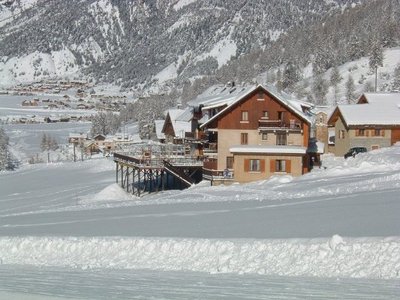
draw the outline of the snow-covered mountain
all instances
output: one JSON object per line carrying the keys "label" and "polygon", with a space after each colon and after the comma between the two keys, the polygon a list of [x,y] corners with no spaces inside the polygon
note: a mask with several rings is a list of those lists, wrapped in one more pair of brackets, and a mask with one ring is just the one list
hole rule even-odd
{"label": "snow-covered mountain", "polygon": [[50,1],[38,0],[18,0],[0,4],[0,84],[11,84],[39,79],[50,76],[75,76],[83,73],[98,80],[117,83],[130,88],[136,88],[154,86],[168,86],[168,80],[177,78],[182,81],[200,76],[210,75],[231,61],[258,49],[263,49],[290,29],[321,21],[325,16],[356,6],[358,0],[303,1],[277,0],[259,0],[255,1],[239,0],[224,1],[160,0],[143,1],[123,0]]}

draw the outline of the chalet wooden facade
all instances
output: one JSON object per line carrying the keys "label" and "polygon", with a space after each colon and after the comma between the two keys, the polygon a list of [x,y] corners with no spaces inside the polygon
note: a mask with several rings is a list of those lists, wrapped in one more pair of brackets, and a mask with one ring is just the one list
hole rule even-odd
{"label": "chalet wooden facade", "polygon": [[307,172],[309,166],[306,153],[309,140],[311,123],[306,114],[307,108],[296,101],[284,99],[277,93],[260,85],[248,88],[244,88],[234,97],[228,95],[227,100],[207,104],[202,107],[203,114],[210,116],[200,127],[208,136],[208,142],[204,151],[205,155],[204,170],[205,177],[213,178],[224,177],[236,182],[248,182],[267,178],[275,174],[287,174],[298,176]]}
{"label": "chalet wooden facade", "polygon": [[352,105],[339,105],[331,115],[328,121],[328,125],[335,127],[335,139],[334,154],[338,156],[343,156],[351,147],[365,147],[370,150],[391,146],[400,140],[400,93],[366,93],[361,96],[356,104]]}

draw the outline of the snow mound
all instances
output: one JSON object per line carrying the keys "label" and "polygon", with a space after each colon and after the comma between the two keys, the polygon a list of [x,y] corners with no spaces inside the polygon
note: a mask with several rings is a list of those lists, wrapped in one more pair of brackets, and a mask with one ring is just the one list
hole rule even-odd
{"label": "snow mound", "polygon": [[95,268],[128,269],[145,269],[171,271],[191,271],[215,273],[257,274],[266,275],[366,278],[400,278],[400,238],[343,238],[337,235],[329,239],[256,240],[175,239],[171,238],[92,238],[18,237],[0,238],[0,260],[3,264],[68,267],[84,269]]}
{"label": "snow mound", "polygon": [[130,200],[134,199],[134,196],[127,193],[117,184],[116,183],[108,186],[99,192],[99,193],[89,196],[82,197],[80,201],[80,204],[90,204],[100,202],[119,201],[123,201]]}

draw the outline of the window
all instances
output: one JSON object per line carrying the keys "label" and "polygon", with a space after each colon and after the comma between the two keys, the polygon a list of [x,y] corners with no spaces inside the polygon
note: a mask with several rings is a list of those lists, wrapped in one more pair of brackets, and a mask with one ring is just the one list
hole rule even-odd
{"label": "window", "polygon": [[234,160],[232,156],[228,156],[226,159],[226,168],[229,169],[233,169],[233,164]]}
{"label": "window", "polygon": [[275,163],[275,172],[286,172],[286,161],[284,160],[276,160]]}
{"label": "window", "polygon": [[260,118],[265,119],[269,119],[269,115],[268,111],[263,111],[262,113],[262,117]]}
{"label": "window", "polygon": [[385,134],[384,129],[374,129],[372,133],[374,136],[385,136]]}
{"label": "window", "polygon": [[248,111],[242,111],[241,114],[241,121],[247,121],[249,120],[248,115]]}
{"label": "window", "polygon": [[287,137],[286,133],[280,133],[280,132],[276,134],[276,145],[287,145]]}
{"label": "window", "polygon": [[247,145],[248,143],[248,133],[241,133],[241,144],[243,145]]}
{"label": "window", "polygon": [[345,131],[343,130],[339,130],[339,136],[338,134],[339,138],[340,139],[344,139],[345,137]]}
{"label": "window", "polygon": [[261,166],[260,161],[259,159],[250,159],[250,163],[249,170],[251,172],[260,172],[261,168],[259,167]]}
{"label": "window", "polygon": [[271,159],[270,162],[270,172],[273,173],[291,173],[291,160],[284,160],[280,159],[276,160],[275,159]]}
{"label": "window", "polygon": [[257,96],[257,100],[260,101],[264,101],[264,95],[263,91],[259,91]]}
{"label": "window", "polygon": [[357,129],[356,132],[356,136],[364,136],[365,134],[365,129]]}
{"label": "window", "polygon": [[268,140],[268,134],[266,133],[262,133],[262,139],[263,141]]}
{"label": "window", "polygon": [[278,119],[282,121],[284,120],[284,111],[280,111],[279,113],[278,111]]}

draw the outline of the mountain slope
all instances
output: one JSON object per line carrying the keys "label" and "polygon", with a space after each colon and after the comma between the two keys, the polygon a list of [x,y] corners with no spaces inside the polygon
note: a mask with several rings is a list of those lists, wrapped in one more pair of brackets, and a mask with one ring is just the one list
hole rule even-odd
{"label": "mountain slope", "polygon": [[[355,4],[357,0],[308,1],[268,0],[196,1],[184,0],[174,1],[160,0],[144,1],[120,0],[48,1],[39,0],[32,1],[29,9],[21,10],[21,1],[14,1],[10,8],[2,6],[3,16],[7,10],[16,12],[13,18],[2,21],[0,31],[0,67],[4,83],[7,77],[10,83],[49,76],[58,76],[76,74],[82,71],[98,80],[120,84],[131,88],[148,87],[153,84],[166,85],[169,79],[180,78],[185,79],[213,73],[231,60],[257,49],[264,48],[288,29],[317,21],[329,14]],[[30,60],[30,67],[26,68],[26,59]]]}

